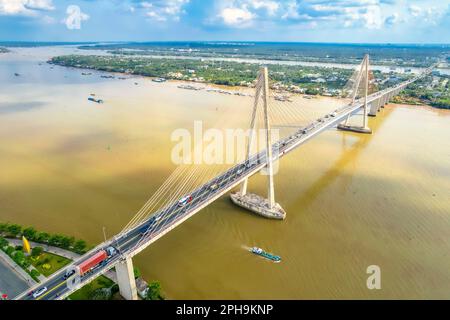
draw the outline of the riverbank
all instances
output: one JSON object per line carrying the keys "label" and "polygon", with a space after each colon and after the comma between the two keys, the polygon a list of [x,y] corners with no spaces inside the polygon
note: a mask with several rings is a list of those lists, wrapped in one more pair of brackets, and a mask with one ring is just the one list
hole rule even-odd
{"label": "riverbank", "polygon": [[[150,77],[229,86],[253,87],[261,64],[257,63],[250,63],[226,61],[214,61],[183,59],[153,58],[106,56],[66,55],[68,56],[57,56],[50,59],[49,63],[61,66],[120,73]],[[271,87],[276,90],[304,94],[326,94],[332,96],[338,96],[350,77],[353,71],[345,69],[320,67],[314,67],[279,65],[270,65]],[[383,78],[380,72],[375,72],[378,76],[379,82]],[[402,80],[408,77],[403,75]]]}
{"label": "riverbank", "polygon": [[72,251],[76,253],[81,254],[85,253],[93,246],[88,246],[84,240],[78,240],[73,237],[59,234],[52,234],[45,232],[38,231],[32,227],[27,227],[25,228],[20,225],[16,224],[4,223],[0,222],[0,237],[11,238],[11,239],[25,237],[30,241],[33,241],[40,244],[49,245],[55,247]]}
{"label": "riverbank", "polygon": [[[122,56],[72,55],[57,56],[50,59],[49,63],[66,67],[101,71],[163,79],[178,80],[202,84],[211,84],[238,87],[253,87],[260,63],[229,62],[221,62],[186,59],[127,57]],[[280,93],[318,95],[330,97],[341,97],[342,91],[351,75],[351,70],[339,68],[294,66],[279,65],[273,64],[269,69],[271,82],[270,86],[272,90]],[[450,95],[449,84],[450,76],[434,74],[415,83],[402,93],[401,99],[397,98],[396,103],[413,104],[429,104],[434,107],[448,109],[450,108]],[[392,71],[388,73],[374,71],[373,85],[378,91],[412,77],[411,73],[400,73]]]}

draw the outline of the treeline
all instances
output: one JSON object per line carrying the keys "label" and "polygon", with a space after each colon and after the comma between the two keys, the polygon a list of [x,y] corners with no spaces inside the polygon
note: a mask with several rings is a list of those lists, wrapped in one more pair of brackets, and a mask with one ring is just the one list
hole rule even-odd
{"label": "treeline", "polygon": [[[212,83],[212,84],[232,86],[251,86],[254,82],[261,65],[256,63],[251,63],[228,61],[218,61],[187,59],[145,58],[139,57],[79,55],[68,55],[66,56],[58,56],[51,59],[51,63],[64,66],[89,69],[112,72],[126,73],[144,76]],[[318,89],[323,88],[342,88],[350,77],[353,71],[344,69],[308,66],[273,64],[269,69],[271,81],[288,85],[296,85],[305,89],[312,88]],[[323,83],[314,82],[319,78],[323,78]]]}
{"label": "treeline", "polygon": [[32,227],[28,227],[24,228],[18,224],[0,223],[0,236],[8,238],[19,238],[24,236],[30,241],[57,247],[75,252],[79,254],[83,254],[87,252],[88,248],[87,243],[83,240],[78,240],[73,237],[63,235],[59,234],[51,234],[46,232],[42,232],[38,231]]}
{"label": "treeline", "polygon": [[450,50],[449,46],[435,45],[437,46],[377,44],[344,44],[322,43],[292,43],[219,42],[135,42],[131,43],[103,44],[84,46],[78,48],[89,50],[104,50],[118,54],[141,55],[180,56],[210,57],[217,58],[221,57],[266,60],[280,60],[359,64],[366,53],[370,54],[371,62],[382,65],[393,65],[415,67],[425,67],[437,61],[437,57]]}

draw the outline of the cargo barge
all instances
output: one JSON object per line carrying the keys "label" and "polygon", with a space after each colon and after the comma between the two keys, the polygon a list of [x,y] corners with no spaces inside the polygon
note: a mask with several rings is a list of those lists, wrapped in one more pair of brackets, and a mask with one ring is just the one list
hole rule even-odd
{"label": "cargo barge", "polygon": [[267,252],[262,249],[257,247],[254,247],[250,249],[250,253],[251,251],[252,253],[260,256],[272,261],[277,262],[281,262],[281,257]]}

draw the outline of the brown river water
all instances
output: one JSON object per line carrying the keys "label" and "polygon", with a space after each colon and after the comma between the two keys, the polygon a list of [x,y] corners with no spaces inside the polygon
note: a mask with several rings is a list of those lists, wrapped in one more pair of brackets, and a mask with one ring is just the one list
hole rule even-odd
{"label": "brown river water", "polygon": [[[374,131],[374,135],[361,135],[329,130],[281,160],[279,173],[275,176],[276,199],[288,213],[283,222],[263,219],[233,206],[228,197],[224,196],[152,245],[133,259],[146,279],[160,281],[170,299],[281,299],[450,298],[450,112],[423,106],[388,105],[369,125]],[[111,236],[122,228],[175,169],[171,161],[171,132],[177,128],[191,128],[193,121],[202,119],[213,124],[224,111],[234,116],[236,125],[248,125],[251,98],[224,95],[210,92],[178,89],[176,83],[157,84],[142,78],[122,80],[100,78],[99,74],[81,75],[82,71],[44,64],[47,57],[64,49],[17,49],[12,53],[0,55],[0,220],[33,226],[39,230],[72,235],[95,245],[103,239],[102,227]],[[336,99],[321,98],[301,101],[311,114],[320,114],[339,105]],[[381,290],[368,290],[366,268],[377,264],[381,269]],[[275,264],[250,254],[246,249],[252,246],[259,246],[282,257],[282,263]],[[250,181],[250,190],[261,194],[265,192],[264,176],[255,176]],[[106,101],[99,105],[87,101],[90,92]]]}

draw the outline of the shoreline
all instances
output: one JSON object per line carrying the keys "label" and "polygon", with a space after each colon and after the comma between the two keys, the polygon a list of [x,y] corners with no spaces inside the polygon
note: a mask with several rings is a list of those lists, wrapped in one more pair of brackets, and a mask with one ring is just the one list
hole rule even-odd
{"label": "shoreline", "polygon": [[[108,70],[85,67],[79,67],[56,63],[48,59],[47,64],[54,65],[75,70],[94,71],[116,75],[119,79],[122,75],[130,78],[134,77],[151,80],[160,78],[164,78],[166,82],[190,85],[202,85],[206,87],[200,89],[217,88],[226,89],[238,92],[238,90],[252,90],[254,86],[239,86],[220,84],[216,84],[212,82],[202,82],[184,79],[173,79],[169,78],[167,79],[161,76],[150,76],[139,74],[119,72],[120,71],[110,71]],[[415,98],[410,100],[403,100],[397,97],[390,103],[393,104],[415,106],[425,106],[442,110],[450,110],[448,107],[442,107],[434,105],[427,101]],[[286,90],[281,90],[271,89],[275,92],[281,94],[289,94],[295,96],[310,97],[307,99],[328,98],[339,98],[338,96],[334,96],[319,94],[310,94],[294,92]],[[217,93],[221,93],[220,90],[210,90],[210,92]],[[111,79],[117,79],[115,76]]]}

